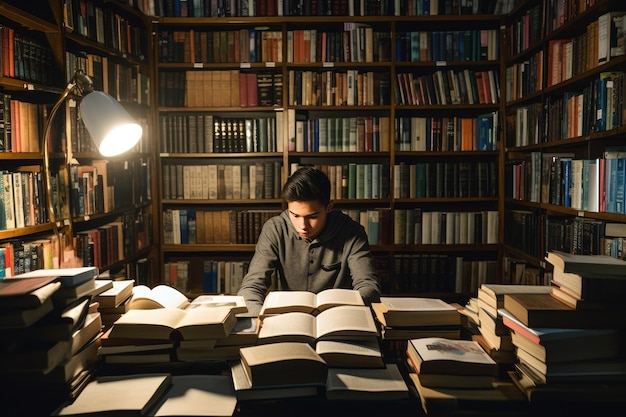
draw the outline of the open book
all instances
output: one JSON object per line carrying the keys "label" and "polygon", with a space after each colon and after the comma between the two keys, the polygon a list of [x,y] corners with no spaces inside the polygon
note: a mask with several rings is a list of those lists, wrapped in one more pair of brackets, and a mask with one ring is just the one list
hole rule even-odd
{"label": "open book", "polygon": [[244,313],[248,311],[243,296],[233,295],[201,295],[190,301],[188,297],[179,290],[168,285],[160,284],[151,289],[144,285],[138,285],[133,288],[133,294],[127,309],[144,309],[169,308],[190,309],[220,307],[228,307],[232,309],[234,313]]}
{"label": "open book", "polygon": [[262,319],[266,316],[291,312],[301,312],[316,315],[327,309],[341,305],[354,305],[361,306],[365,305],[363,300],[359,292],[355,290],[345,289],[327,289],[316,294],[308,291],[273,291],[268,294],[265,299],[259,315]]}
{"label": "open book", "polygon": [[220,307],[220,308],[184,310],[173,308],[167,308],[143,310],[130,310],[113,324],[109,337],[163,339],[175,339],[192,340],[225,338],[230,332],[236,323],[236,316],[229,307]]}
{"label": "open book", "polygon": [[355,306],[345,305],[336,307],[323,311],[316,316],[302,312],[295,312],[285,313],[264,318],[258,337],[258,344],[272,343],[281,341],[302,342],[313,344],[320,340],[371,340],[377,337],[377,329],[369,308],[365,306]]}

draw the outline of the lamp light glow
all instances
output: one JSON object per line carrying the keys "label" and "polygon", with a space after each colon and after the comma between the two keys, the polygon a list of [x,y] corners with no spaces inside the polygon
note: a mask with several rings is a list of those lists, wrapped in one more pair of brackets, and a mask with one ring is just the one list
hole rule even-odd
{"label": "lamp light glow", "polygon": [[134,147],[142,137],[142,128],[127,112],[117,101],[107,94],[99,91],[91,91],[82,98],[79,107],[80,114],[86,128],[89,132],[99,151],[104,156],[113,156],[118,155],[127,151]]}

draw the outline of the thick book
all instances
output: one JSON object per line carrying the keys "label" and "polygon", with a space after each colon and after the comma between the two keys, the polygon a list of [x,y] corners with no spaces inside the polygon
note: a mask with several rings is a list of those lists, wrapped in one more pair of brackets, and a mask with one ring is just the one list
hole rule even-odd
{"label": "thick book", "polygon": [[326,384],[326,398],[330,400],[347,400],[370,401],[393,400],[401,400],[409,398],[409,389],[400,372],[396,364],[388,364],[385,366],[377,369],[369,368],[329,368]]}
{"label": "thick book", "polygon": [[172,378],[171,374],[131,374],[133,375],[99,377],[89,383],[72,403],[62,405],[51,414],[56,416],[140,416],[145,414],[164,394],[171,385]]}
{"label": "thick book", "polygon": [[186,310],[172,308],[167,308],[144,310],[131,310],[125,314],[113,324],[109,337],[118,338],[182,339],[183,340],[214,339],[226,337],[230,333],[236,322],[236,316],[229,308],[198,309]]}
{"label": "thick book", "polygon": [[455,307],[440,299],[434,298],[402,297],[381,297],[380,303],[372,303],[372,307],[377,319],[383,326],[394,327],[439,326],[460,326],[461,322],[460,314]]}
{"label": "thick book", "polygon": [[607,255],[592,255],[574,254],[558,251],[549,251],[546,256],[546,260],[553,265],[561,268],[564,272],[568,272],[580,274],[588,274],[592,276],[611,276],[624,279],[626,275],[626,261]]}
{"label": "thick book", "polygon": [[409,339],[407,346],[407,353],[416,367],[416,371],[420,374],[474,375],[485,375],[496,376],[498,372],[498,365],[477,342],[469,340],[452,340],[440,338]]}
{"label": "thick book", "polygon": [[268,294],[265,299],[259,315],[262,319],[267,316],[289,312],[302,312],[315,315],[327,309],[341,305],[352,305],[361,306],[365,305],[363,300],[359,292],[355,290],[343,289],[329,289],[316,293],[305,291],[273,291]]}
{"label": "thick book", "polygon": [[363,306],[342,305],[326,310],[316,316],[302,312],[293,312],[264,317],[258,337],[258,344],[263,344],[279,342],[304,342],[312,345],[321,340],[367,340],[376,339],[378,332],[369,307]]}
{"label": "thick book", "polygon": [[484,389],[494,387],[495,377],[491,375],[462,375],[440,374],[424,374],[419,372],[419,368],[413,361],[411,357],[407,354],[406,360],[409,371],[418,375],[421,384],[426,387],[435,388],[468,388],[475,389],[479,388]]}
{"label": "thick book", "polygon": [[385,365],[382,353],[379,344],[377,340],[369,341],[343,341],[321,340],[316,343],[315,350],[322,357],[329,367],[334,368],[383,368]]}
{"label": "thick book", "polygon": [[225,417],[233,415],[237,404],[237,398],[230,377],[225,375],[195,375],[174,375],[168,389],[145,415],[152,417],[175,417],[198,416]]}
{"label": "thick book", "polygon": [[237,360],[231,361],[230,365],[232,381],[238,401],[261,400],[306,397],[317,396],[321,388],[320,383],[310,384],[282,385],[263,387],[253,387],[250,379],[239,357]]}
{"label": "thick book", "polygon": [[40,371],[45,374],[60,364],[70,356],[69,345],[68,341],[30,342],[18,342],[4,348],[0,352],[0,363],[1,373],[11,373],[27,371]]}
{"label": "thick book", "polygon": [[527,285],[505,284],[495,284],[487,283],[481,285],[478,291],[478,305],[495,317],[497,316],[497,309],[502,308],[505,294],[547,293],[551,293],[551,287],[547,285]]}
{"label": "thick book", "polygon": [[56,269],[43,269],[35,270],[18,275],[14,278],[28,278],[35,277],[56,276],[58,280],[62,283],[62,287],[74,287],[90,280],[98,279],[99,272],[98,268],[94,266],[89,267],[62,268]]}
{"label": "thick book", "polygon": [[60,288],[61,282],[53,282],[58,278],[55,276],[44,276],[46,277],[28,278],[5,278],[0,281],[0,309],[25,308],[33,308],[39,306],[55,292]]}
{"label": "thick book", "polygon": [[[604,267],[598,266],[595,268],[595,272],[566,272],[560,265],[553,265],[552,281],[558,293],[565,297],[569,304],[579,306],[583,308],[594,308],[594,302],[608,302],[617,300],[621,301],[626,294],[626,280],[623,275],[608,275],[604,274]],[[596,304],[595,308],[603,308]]]}
{"label": "thick book", "polygon": [[23,328],[28,327],[36,323],[45,316],[53,311],[54,307],[52,299],[48,297],[40,306],[27,309],[15,309],[3,310],[0,316],[0,329],[17,328]]}
{"label": "thick book", "polygon": [[119,306],[123,302],[133,295],[134,280],[122,280],[120,281],[112,281],[112,288],[105,291],[94,297],[94,301],[98,302],[100,307],[105,308],[114,308]]}
{"label": "thick book", "polygon": [[243,367],[250,380],[253,387],[259,387],[314,384],[325,385],[328,370],[328,366],[309,344],[296,342],[279,342],[271,344],[240,348],[240,356]]}
{"label": "thick book", "polygon": [[257,344],[258,336],[260,328],[260,320],[256,317],[249,317],[237,316],[237,322],[227,337],[218,339],[216,341],[215,346],[219,347],[226,346],[248,346]]}
{"label": "thick book", "polygon": [[532,327],[549,328],[553,327],[560,328],[613,328],[623,326],[626,322],[626,316],[622,314],[609,314],[602,310],[585,310],[575,309],[556,299],[549,294],[506,294],[504,301],[504,309],[510,313],[525,326]]}

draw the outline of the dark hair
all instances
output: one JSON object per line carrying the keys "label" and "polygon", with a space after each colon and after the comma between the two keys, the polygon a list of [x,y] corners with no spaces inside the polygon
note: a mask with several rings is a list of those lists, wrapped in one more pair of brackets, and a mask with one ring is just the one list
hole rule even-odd
{"label": "dark hair", "polygon": [[326,174],[319,170],[311,167],[303,167],[294,172],[288,179],[282,190],[282,196],[287,202],[298,201],[319,201],[326,206],[330,201],[330,182]]}

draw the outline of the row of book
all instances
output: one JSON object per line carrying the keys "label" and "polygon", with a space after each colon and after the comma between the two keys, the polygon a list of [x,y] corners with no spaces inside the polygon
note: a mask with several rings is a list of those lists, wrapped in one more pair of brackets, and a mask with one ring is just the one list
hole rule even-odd
{"label": "row of book", "polygon": [[292,117],[295,117],[295,136],[290,135],[294,140],[289,142],[288,151],[303,152],[389,152],[390,134],[390,117],[369,116],[314,118],[303,120],[297,113],[288,111],[288,118],[291,128]]}
{"label": "row of book", "polygon": [[355,106],[359,105],[374,106],[390,104],[390,76],[388,72],[361,71],[356,69],[343,72],[330,70],[326,71],[311,71],[289,70],[289,104],[293,106]]}
{"label": "row of book", "polygon": [[[497,244],[498,224],[498,211],[478,211],[464,212],[428,211],[421,209],[405,209],[395,208],[393,214],[393,224],[380,223],[380,231],[375,236],[383,235],[384,230],[389,235],[389,228],[393,230],[391,242],[397,244]],[[374,242],[378,244],[387,242]]]}
{"label": "row of book", "polygon": [[192,165],[174,164],[163,165],[162,182],[164,199],[201,199],[206,200],[259,199],[275,199],[280,198],[280,189],[282,183],[281,163],[278,161],[254,162],[253,163]]}
{"label": "row of book", "polygon": [[141,57],[148,56],[148,35],[144,26],[140,26],[136,21],[129,19],[122,15],[93,1],[66,0],[64,4],[64,16],[63,24],[66,29],[121,53]]}
{"label": "row of book", "polygon": [[[619,258],[624,256],[623,245],[624,233],[622,224],[608,221],[589,219],[582,217],[567,218],[560,216],[552,216],[540,215],[529,210],[513,209],[505,212],[505,229],[511,232],[505,234],[505,244],[509,245],[533,256],[538,256],[548,250],[558,250],[581,254],[607,255]],[[542,230],[542,237],[537,236],[535,230]]]}
{"label": "row of book", "polygon": [[42,173],[39,167],[29,167],[33,169],[23,168],[19,171],[13,172],[0,170],[0,230],[7,230],[46,223],[47,219],[47,213],[44,202],[44,186]]}
{"label": "row of book", "polygon": [[506,189],[506,195],[514,199],[552,204],[583,210],[597,212],[624,213],[626,204],[624,197],[624,167],[626,161],[620,149],[606,149],[602,158],[592,159],[576,159],[574,153],[545,153],[531,152],[529,156],[522,161],[514,161],[506,166],[506,175],[510,182]]}
{"label": "row of book", "polygon": [[480,30],[445,30],[400,32],[396,34],[396,62],[422,62],[471,61],[488,61],[497,60],[499,55],[499,49],[498,32],[494,29],[484,29]]}
{"label": "row of book", "polygon": [[391,256],[376,256],[375,259],[380,276],[384,294],[402,294],[426,292],[439,293],[473,294],[482,283],[496,278],[497,261],[487,259],[473,259],[469,257],[457,256],[446,254],[395,254]]}
{"label": "row of book", "polygon": [[65,77],[67,81],[71,80],[77,70],[81,70],[91,78],[95,89],[107,93],[117,100],[123,103],[136,103],[146,105],[150,105],[149,88],[150,78],[149,74],[136,65],[124,64],[115,61],[106,56],[84,52],[77,53],[70,51],[66,51],[65,55],[66,67],[66,72]]}
{"label": "row of book", "polygon": [[513,6],[513,1],[497,0],[477,0],[473,2],[467,2],[459,0],[451,1],[437,0],[433,1],[419,0],[404,1],[386,0],[382,1],[364,0],[317,1],[305,0],[284,0],[279,2],[275,0],[238,0],[234,2],[215,0],[177,1],[171,4],[152,0],[138,6],[146,15],[172,17],[241,17],[264,16],[411,16],[446,15],[504,14],[509,12]]}
{"label": "row of book", "polygon": [[548,42],[548,59],[546,71],[548,87],[569,79],[589,69],[594,68],[626,53],[624,46],[624,39],[626,35],[624,24],[624,12],[615,11],[603,14],[587,25],[587,31],[576,37],[568,39],[556,39]]}
{"label": "row of book", "polygon": [[506,101],[509,102],[523,98],[543,89],[544,81],[544,51],[540,50],[523,61],[519,62],[515,62],[506,67],[504,83],[506,84],[505,95]]}
{"label": "row of book", "polygon": [[283,132],[283,122],[282,113],[277,113],[269,117],[222,117],[217,115],[196,113],[162,113],[160,117],[161,153],[217,153],[280,152],[283,148],[282,136]]}
{"label": "row of book", "polygon": [[255,105],[271,107],[281,105],[283,98],[283,88],[282,75],[278,73],[262,73],[252,74],[242,77],[239,70],[220,70],[216,71],[185,71],[160,72],[158,91],[160,107],[246,107]]}
{"label": "row of book", "polygon": [[163,31],[159,32],[159,62],[174,63],[250,63],[283,62],[283,35],[281,31],[262,29],[250,29],[245,28],[235,31],[183,30]]}
{"label": "row of book", "polygon": [[225,293],[226,294],[236,294],[240,287],[242,281],[248,270],[249,261],[202,259],[193,258],[184,260],[170,261],[165,263],[165,283],[174,287],[185,293],[198,291],[202,293],[215,294]]}
{"label": "row of book", "polygon": [[51,85],[58,81],[54,76],[43,69],[52,67],[53,59],[52,51],[49,45],[32,36],[25,32],[17,31],[13,28],[4,24],[0,24],[0,65],[1,75],[5,77],[15,78],[30,82],[46,85]]}
{"label": "row of book", "polygon": [[500,129],[499,115],[497,111],[479,115],[475,118],[461,117],[420,117],[416,116],[406,117],[396,117],[395,134],[395,151],[493,151],[499,148]]}
{"label": "row of book", "polygon": [[396,164],[394,170],[394,196],[398,198],[442,198],[493,197],[497,196],[498,173],[496,163],[492,161],[464,162],[448,161],[450,162],[419,162],[414,164],[404,163]]}
{"label": "row of book", "polygon": [[255,244],[263,225],[270,217],[280,214],[280,210],[225,210],[211,211],[187,209],[168,209],[163,212],[163,238],[165,244]]}
{"label": "row of book", "polygon": [[468,69],[462,70],[437,70],[431,74],[423,75],[403,72],[396,74],[396,81],[394,85],[396,93],[396,105],[442,105],[465,104],[498,104],[500,96],[500,90],[497,71],[493,70],[480,71]]}
{"label": "row of book", "polygon": [[43,133],[43,128],[47,115],[47,107],[43,105],[39,104],[30,103],[12,99],[10,94],[6,93],[0,92],[0,152],[41,152],[41,137]]}

